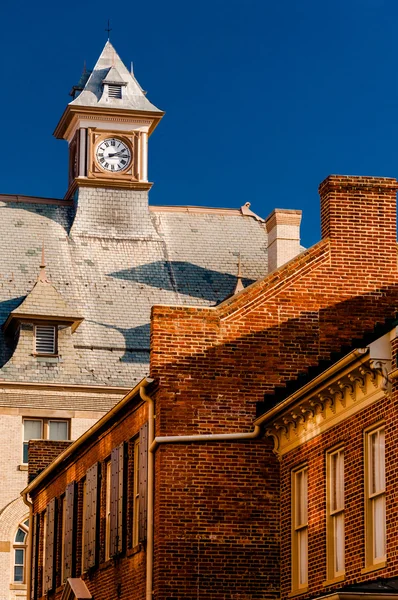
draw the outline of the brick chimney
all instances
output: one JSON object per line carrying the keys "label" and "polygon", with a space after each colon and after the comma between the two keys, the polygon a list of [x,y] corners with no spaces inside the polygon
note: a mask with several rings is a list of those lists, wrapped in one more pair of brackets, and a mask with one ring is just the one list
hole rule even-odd
{"label": "brick chimney", "polygon": [[302,213],[300,210],[278,209],[274,209],[266,220],[266,225],[268,236],[268,271],[271,272],[287,262],[296,256],[300,253],[300,226]]}
{"label": "brick chimney", "polygon": [[396,273],[397,265],[396,212],[396,200],[397,180],[392,178],[360,177],[331,175],[322,182],[319,187],[321,202],[321,226],[322,238],[330,238],[332,253],[335,258],[341,257],[344,262],[366,261],[367,265],[373,264],[376,271],[382,269],[391,269]]}

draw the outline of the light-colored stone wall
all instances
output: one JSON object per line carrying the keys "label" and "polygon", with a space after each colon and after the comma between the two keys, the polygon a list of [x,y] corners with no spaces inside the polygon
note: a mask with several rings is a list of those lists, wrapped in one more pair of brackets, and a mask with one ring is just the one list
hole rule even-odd
{"label": "light-colored stone wall", "polygon": [[268,234],[268,267],[270,272],[286,263],[300,253],[300,233],[301,211],[284,209],[275,209],[269,216],[266,221],[266,226]]}
{"label": "light-colored stone wall", "polygon": [[76,213],[70,236],[85,235],[116,239],[135,238],[155,239],[159,238],[150,218],[148,203],[148,192],[125,189],[115,189],[92,187],[84,187],[77,190],[76,205]]}
{"label": "light-colored stone wall", "polygon": [[81,411],[76,415],[75,411],[62,410],[62,394],[60,394],[58,409],[4,407],[0,408],[0,438],[1,442],[0,461],[0,467],[2,475],[2,481],[8,484],[0,486],[0,600],[23,600],[26,596],[26,585],[12,583],[13,579],[14,553],[13,544],[18,525],[29,517],[29,511],[20,494],[21,490],[27,485],[27,474],[26,465],[22,465],[23,429],[23,416],[42,418],[69,418],[71,425],[70,438],[75,440],[94,424],[103,413],[90,411]]}

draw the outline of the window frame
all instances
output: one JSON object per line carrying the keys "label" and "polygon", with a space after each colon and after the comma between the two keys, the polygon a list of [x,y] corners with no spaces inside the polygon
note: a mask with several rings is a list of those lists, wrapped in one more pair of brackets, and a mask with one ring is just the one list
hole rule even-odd
{"label": "window frame", "polygon": [[[48,356],[53,357],[58,356],[58,329],[57,325],[54,325],[50,323],[42,323],[38,324],[34,324],[33,348],[33,356]],[[43,352],[37,349],[37,329],[42,327],[52,328],[54,332],[53,342],[54,352]]]}
{"label": "window frame", "polygon": [[[291,474],[291,585],[292,593],[303,592],[308,589],[308,486],[308,465],[304,464],[292,469]],[[297,500],[300,499],[301,485],[305,486],[304,504],[297,504]],[[301,580],[302,561],[305,565],[305,581]],[[302,522],[298,517],[298,513],[302,512],[302,508],[304,508],[304,518]],[[301,475],[304,484],[300,484],[298,477]],[[303,549],[306,551],[303,557]],[[304,537],[304,547],[302,544]]]}
{"label": "window frame", "polygon": [[[345,462],[345,451],[344,446],[340,445],[331,449],[326,452],[326,498],[327,502],[326,523],[327,559],[327,580],[333,580],[345,577]],[[339,520],[342,520],[342,540],[338,541],[336,532]],[[341,542],[343,546],[343,568],[338,569],[337,561],[340,556]],[[334,457],[337,457],[337,469],[334,468],[333,463]],[[335,500],[338,506],[333,506]]]}
{"label": "window frame", "polygon": [[[30,439],[35,440],[49,440],[53,439],[49,437],[50,433],[50,422],[59,422],[66,423],[67,427],[67,440],[57,440],[60,441],[69,441],[71,437],[71,423],[70,419],[59,418],[28,417],[26,417],[22,417],[22,464],[27,465],[28,461],[25,462],[25,447],[29,444]],[[30,438],[29,440],[25,440],[25,430],[24,425],[25,421],[32,421],[41,422],[41,431],[42,437],[38,438]]]}
{"label": "window frame", "polygon": [[[27,575],[26,570],[27,548],[28,546],[27,542],[29,534],[29,527],[26,523],[27,519],[24,519],[18,526],[14,537],[13,546],[13,584],[23,585],[27,583],[26,578]],[[17,581],[15,578],[15,568],[18,566],[22,566],[23,577],[22,581]],[[23,560],[22,564],[16,563],[16,550],[23,550]],[[20,528],[25,534],[24,542],[17,542],[16,537]]]}
{"label": "window frame", "polygon": [[[385,468],[385,423],[381,422],[368,428],[364,432],[364,485],[365,515],[365,570],[371,570],[381,568],[386,565],[387,555],[386,501]],[[380,530],[376,523],[375,510],[376,502],[382,498],[382,506],[384,531],[383,534],[384,554],[380,556],[376,556],[375,544]],[[382,432],[382,444],[379,446],[378,467],[382,469],[376,473],[373,469],[373,463],[372,440],[376,434],[379,441]],[[372,485],[375,483],[373,475],[380,481],[380,488],[372,492]]]}

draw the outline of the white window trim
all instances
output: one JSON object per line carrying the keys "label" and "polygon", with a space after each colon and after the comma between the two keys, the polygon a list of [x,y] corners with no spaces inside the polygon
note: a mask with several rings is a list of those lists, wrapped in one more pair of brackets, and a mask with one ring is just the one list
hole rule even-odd
{"label": "white window trim", "polygon": [[[292,525],[291,538],[291,576],[292,594],[299,591],[304,592],[308,587],[308,465],[303,465],[291,471],[291,499],[292,503],[291,512],[291,521]],[[303,518],[301,519],[299,513],[303,511]],[[302,511],[299,510],[301,505]],[[302,564],[304,567],[302,572]]]}
{"label": "white window trim", "polygon": [[71,427],[70,419],[56,418],[42,418],[28,417],[22,417],[22,459],[21,464],[29,464],[26,462],[24,462],[24,451],[25,443],[31,440],[25,440],[24,429],[24,421],[37,421],[42,423],[41,429],[42,437],[38,438],[32,438],[30,439],[48,440],[51,438],[49,437],[50,431],[50,423],[55,422],[61,422],[67,424],[67,440],[56,440],[59,441],[70,441]]}
{"label": "white window trim", "polygon": [[[386,563],[387,556],[386,551],[386,502],[385,479],[385,423],[379,423],[364,431],[364,454],[365,458],[364,465],[365,474],[364,478],[365,514],[365,568],[362,572],[384,567]],[[376,501],[381,500],[383,514],[384,528],[383,534],[384,548],[384,554],[376,557],[375,547],[376,537],[379,533],[376,530],[376,522],[374,513]],[[379,486],[377,490],[372,489],[373,478],[372,475],[372,441],[375,435],[379,440],[382,435],[382,447],[378,457],[378,472]]]}
{"label": "white window trim", "polygon": [[[27,575],[26,571],[27,549],[27,543],[29,532],[29,527],[25,524],[26,518],[23,522],[18,525],[16,533],[14,537],[13,550],[13,584],[22,585],[26,584],[26,575]],[[23,581],[15,581],[15,566],[22,566],[23,568]],[[20,564],[16,565],[15,560],[15,550],[23,550],[23,564],[21,565]],[[26,534],[24,542],[16,542],[15,538],[19,529],[23,530]]]}
{"label": "white window trim", "polygon": [[[345,514],[344,466],[344,448],[341,446],[327,451],[326,456],[326,470],[327,476],[326,483],[327,513],[326,533],[327,541],[327,579],[332,580],[345,577],[345,530],[344,526]],[[338,568],[337,561],[341,556],[343,554],[342,568]],[[336,534],[336,529],[340,523],[340,529],[339,534],[342,535],[342,539],[338,539],[338,534]],[[334,468],[333,461],[337,460],[337,473]],[[341,554],[341,544],[344,548]],[[337,507],[334,503],[337,502]]]}

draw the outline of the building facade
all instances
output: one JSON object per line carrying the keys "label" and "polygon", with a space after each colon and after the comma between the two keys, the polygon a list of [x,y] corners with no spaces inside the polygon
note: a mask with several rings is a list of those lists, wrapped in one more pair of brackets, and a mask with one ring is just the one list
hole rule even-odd
{"label": "building facade", "polygon": [[[396,534],[395,450],[397,443],[395,405],[397,372],[396,355],[397,304],[396,179],[330,176],[320,185],[322,241],[215,307],[153,306],[151,318],[150,380],[145,379],[90,432],[75,442],[29,484],[23,494],[31,496],[33,518],[39,523],[32,549],[32,599],[53,591],[56,597],[86,597],[180,599],[251,599],[334,596],[351,600],[360,596],[371,599],[396,594]],[[74,517],[87,525],[94,523],[82,507],[92,496],[91,472],[102,473],[95,486],[95,539],[101,539],[99,554],[89,567],[76,561],[66,583],[53,575],[62,569],[66,548],[61,516],[48,534],[48,515],[61,514],[69,485],[80,488]],[[135,532],[143,532],[134,546]],[[51,565],[45,562],[51,548]]]}
{"label": "building facade", "polygon": [[[0,600],[26,597],[25,551],[29,528],[28,509],[19,496],[27,481],[27,452],[29,439],[51,439],[60,442],[76,439],[126,395],[149,371],[150,311],[154,304],[213,306],[268,273],[268,234],[272,242],[269,252],[274,265],[287,260],[301,251],[299,240],[299,211],[274,211],[266,222],[250,210],[249,202],[237,209],[216,209],[196,207],[149,206],[148,154],[149,138],[164,114],[148,100],[134,76],[124,65],[109,41],[92,72],[85,72],[71,92],[72,97],[55,130],[56,137],[67,141],[69,149],[68,184],[64,199],[0,195],[1,219],[0,318],[3,326],[0,332],[0,424],[2,485],[0,491]],[[238,278],[238,262],[242,273]]]}

